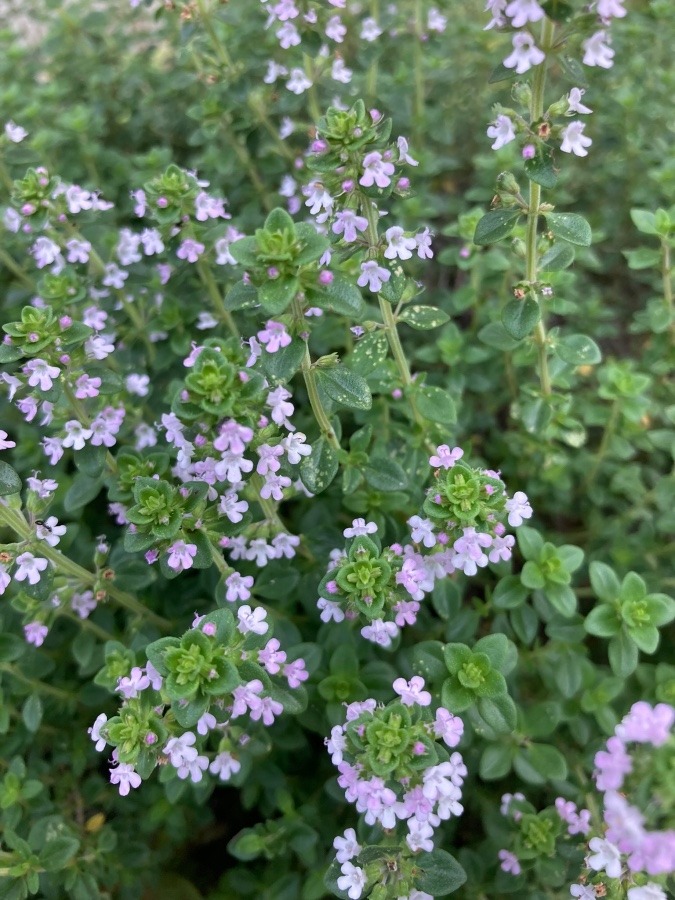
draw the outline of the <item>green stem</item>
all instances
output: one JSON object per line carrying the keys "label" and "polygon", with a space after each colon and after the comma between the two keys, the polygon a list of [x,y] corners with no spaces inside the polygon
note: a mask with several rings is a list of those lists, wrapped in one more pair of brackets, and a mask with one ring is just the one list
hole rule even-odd
{"label": "green stem", "polygon": [[212,46],[221,64],[231,72],[234,68],[232,60],[226,47],[220,39],[213,25],[211,14],[203,0],[196,0],[200,18],[210,40]]}
{"label": "green stem", "polygon": [[251,181],[259,197],[259,199],[263,207],[267,212],[271,211],[272,203],[262,179],[250,155],[242,140],[236,135],[232,129],[231,123],[228,119],[223,122],[223,126],[225,137]]}
{"label": "green stem", "polygon": [[312,365],[308,344],[306,342],[302,366],[302,371],[311,407],[318,426],[322,434],[328,442],[336,451],[340,451],[340,444],[319,396],[315,374]]}
{"label": "green stem", "polygon": [[303,54],[303,64],[305,73],[312,84],[307,92],[309,109],[313,124],[317,126],[322,114],[318,102],[315,81],[316,76],[314,71],[311,57],[307,54]]}
{"label": "green stem", "polygon": [[424,29],[422,0],[415,0],[414,53],[414,69],[415,83],[414,106],[414,137],[418,140],[423,132],[425,98],[424,71],[424,56],[422,40],[422,36]]}
{"label": "green stem", "polygon": [[672,268],[670,250],[670,246],[667,238],[662,238],[662,278],[664,303],[669,315],[671,336],[675,337],[675,322],[673,319],[673,295],[672,280],[671,276],[672,272]]}
{"label": "green stem", "polygon": [[20,669],[8,663],[0,664],[0,671],[5,672],[17,679],[28,685],[34,690],[48,694],[65,702],[70,703],[75,699],[75,695],[69,692],[55,687],[42,681],[30,678],[22,673]]}
{"label": "green stem", "polygon": [[273,500],[264,498],[260,496],[260,491],[264,484],[262,477],[258,474],[254,473],[250,480],[251,485],[254,490],[256,502],[260,505],[266,520],[273,524],[278,531],[286,533],[289,532],[278,515],[277,505]]}
{"label": "green stem", "polygon": [[[552,391],[548,363],[548,342],[541,301],[534,287],[537,281],[538,270],[537,237],[538,222],[541,200],[541,186],[530,179],[526,242],[526,280],[530,283],[532,296],[540,306],[540,318],[534,331],[534,340],[537,345],[540,382],[542,393],[547,397]],[[544,110],[544,93],[546,77],[546,60],[535,69],[530,106],[530,125],[542,118]],[[545,16],[541,31],[541,49],[547,54],[553,44],[554,23]]]}
{"label": "green stem", "polygon": [[230,312],[226,309],[224,300],[216,283],[212,272],[208,265],[201,259],[197,262],[197,271],[200,279],[206,288],[215,309],[234,337],[239,338],[239,332],[235,322]]}
{"label": "green stem", "polygon": [[8,269],[28,288],[32,291],[37,292],[37,285],[22,269],[19,265],[4,249],[0,248],[0,262]]}
{"label": "green stem", "polygon": [[68,609],[65,608],[60,610],[60,615],[74,622],[80,627],[91,632],[104,641],[113,641],[117,639],[113,634],[95,623],[88,618],[83,619]]}
{"label": "green stem", "polygon": [[[378,61],[378,57],[376,54],[367,71],[366,86],[366,95],[370,103],[375,103],[377,99]],[[379,0],[371,0],[370,15],[377,23],[379,19]]]}
{"label": "green stem", "polygon": [[[424,431],[429,426],[419,412],[415,399],[410,390],[413,381],[406,357],[397,330],[397,320],[390,303],[378,295],[378,300],[388,342],[416,424]],[[377,210],[369,198],[362,196],[361,201],[361,206],[368,222],[368,228],[366,233],[369,245],[369,256],[376,259],[379,240],[377,221]]]}
{"label": "green stem", "polygon": [[11,195],[14,189],[14,183],[1,157],[0,160],[0,181],[4,184],[8,191],[11,197]]}
{"label": "green stem", "polygon": [[593,482],[606,453],[610,441],[614,433],[618,420],[620,412],[620,401],[616,398],[612,404],[609,417],[605,426],[602,436],[593,464],[586,477],[584,484],[587,488]]}
{"label": "green stem", "polygon": [[[82,567],[56,549],[42,542],[39,549],[40,555],[50,560],[60,572],[90,586],[96,585],[97,575]],[[146,618],[162,630],[169,630],[173,627],[171,622],[148,609],[134,597],[110,584],[106,584],[106,593],[119,605],[134,613]],[[35,537],[30,527],[21,513],[7,506],[0,504],[0,525],[5,525],[14,531],[22,540],[33,541]]]}

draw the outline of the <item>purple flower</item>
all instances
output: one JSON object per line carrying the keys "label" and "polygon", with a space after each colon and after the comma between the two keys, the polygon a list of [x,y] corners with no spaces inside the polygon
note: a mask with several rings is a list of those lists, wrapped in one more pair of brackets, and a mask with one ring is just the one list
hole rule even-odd
{"label": "purple flower", "polygon": [[110,768],[110,782],[119,786],[119,792],[121,796],[127,796],[132,788],[135,789],[139,787],[142,779],[131,764],[120,763],[114,768]]}
{"label": "purple flower", "polygon": [[205,250],[205,245],[191,238],[186,238],[180,245],[175,255],[180,259],[185,260],[190,263],[196,263]]}
{"label": "purple flower", "polygon": [[[18,568],[14,574],[15,581],[23,581],[27,579],[30,585],[36,585],[40,580],[40,573],[44,571],[48,565],[48,560],[40,557],[36,557],[31,553],[27,551],[17,556],[16,561]],[[47,632],[46,626],[43,637],[36,646],[41,645]],[[27,639],[32,643],[36,642],[31,640],[26,633]],[[32,626],[37,623],[31,623]]]}
{"label": "purple flower", "polygon": [[520,864],[516,856],[506,849],[503,849],[498,852],[498,857],[500,860],[500,867],[504,872],[509,873],[515,876],[520,874],[521,870]]}
{"label": "purple flower", "polygon": [[335,220],[332,226],[332,232],[338,235],[342,234],[345,242],[350,243],[356,241],[358,237],[357,231],[363,232],[367,229],[368,223],[366,218],[358,215],[352,210],[347,209],[337,213]]}
{"label": "purple flower", "polygon": [[361,518],[353,519],[352,525],[344,530],[343,533],[344,537],[351,538],[375,533],[377,530],[377,525],[373,522],[366,523],[365,519]]}
{"label": "purple flower", "polygon": [[365,187],[371,187],[375,185],[380,188],[386,188],[391,182],[391,177],[395,171],[395,166],[390,162],[384,160],[382,154],[377,151],[372,151],[365,156],[363,161],[364,173],[359,180],[359,184]]}
{"label": "purple flower", "polygon": [[42,623],[37,621],[34,621],[24,626],[24,633],[26,641],[36,647],[41,647],[48,633],[48,627]]}
{"label": "purple flower", "polygon": [[239,621],[237,627],[242,634],[252,633],[260,635],[264,634],[268,631],[269,627],[266,621],[267,612],[263,608],[258,607],[253,610],[250,606],[244,605],[238,609],[237,614]]}
{"label": "purple flower", "polygon": [[409,683],[402,678],[396,679],[393,683],[393,690],[401,697],[401,701],[404,705],[409,706],[417,705],[422,706],[429,706],[431,702],[431,694],[423,689],[425,684],[424,679],[420,676],[413,676]]}
{"label": "purple flower", "polygon": [[448,747],[454,747],[458,745],[464,730],[464,725],[462,719],[451,714],[447,709],[440,707],[436,713],[436,718],[433,724],[433,730],[436,737],[442,738]]}
{"label": "purple flower", "polygon": [[361,274],[357,280],[357,284],[361,287],[368,286],[369,290],[375,293],[379,292],[382,288],[382,284],[388,282],[391,276],[391,272],[387,269],[381,266],[374,260],[369,260],[361,263]]}
{"label": "purple flower", "polygon": [[458,460],[464,455],[464,451],[460,448],[456,447],[451,450],[448,445],[439,445],[436,450],[436,455],[431,456],[429,460],[430,465],[447,469],[453,467]]}
{"label": "purple flower", "polygon": [[505,502],[505,508],[508,513],[508,523],[513,527],[517,527],[521,525],[524,519],[528,519],[532,516],[533,511],[526,494],[521,491],[517,491],[513,496],[513,498],[509,499]]}
{"label": "purple flower", "polygon": [[167,564],[170,568],[179,573],[192,567],[194,558],[197,554],[197,544],[189,544],[182,540],[178,540],[168,547],[168,555]]}

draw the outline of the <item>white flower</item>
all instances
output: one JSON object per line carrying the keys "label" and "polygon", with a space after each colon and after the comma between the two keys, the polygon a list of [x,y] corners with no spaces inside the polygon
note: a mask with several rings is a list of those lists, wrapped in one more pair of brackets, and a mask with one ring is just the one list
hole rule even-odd
{"label": "white flower", "polygon": [[341,866],[342,876],[337,879],[338,888],[343,891],[347,891],[350,900],[359,900],[366,885],[367,879],[363,869],[359,867],[355,867],[352,863],[347,861]]}
{"label": "white flower", "polygon": [[358,518],[353,520],[351,527],[344,529],[343,533],[344,537],[349,538],[375,533],[377,530],[377,525],[373,522],[366,523],[364,518]]}
{"label": "white flower", "polygon": [[589,843],[589,848],[594,853],[587,858],[587,862],[589,867],[596,871],[605,871],[608,877],[613,878],[620,878],[622,867],[620,850],[615,845],[608,841],[598,837],[593,837]]}
{"label": "white flower", "polygon": [[17,125],[11,120],[5,124],[4,131],[6,136],[12,143],[18,143],[24,140],[28,133],[22,126]]}
{"label": "white flower", "polygon": [[392,260],[398,258],[402,260],[410,259],[417,246],[416,241],[414,237],[406,237],[403,228],[396,226],[392,226],[386,230],[385,235],[388,245],[384,252],[385,257]]}
{"label": "white flower", "polygon": [[293,68],[291,71],[290,76],[286,84],[287,89],[297,95],[301,94],[312,86],[313,82],[308,78],[303,70],[298,68]]}
{"label": "white flower", "polygon": [[362,848],[357,842],[355,830],[353,828],[349,828],[344,831],[344,836],[337,836],[333,842],[333,846],[337,851],[336,858],[338,862],[342,864],[349,861],[360,853]]}
{"label": "white flower", "polygon": [[568,125],[561,133],[563,139],[561,145],[561,152],[572,153],[580,157],[588,156],[588,152],[585,148],[592,144],[592,139],[584,135],[585,123],[575,120]]}
{"label": "white flower", "polygon": [[576,87],[571,89],[567,97],[568,105],[567,114],[575,113],[580,114],[588,114],[592,113],[592,110],[581,103],[581,99],[585,92],[585,90]]}
{"label": "white flower", "polygon": [[507,68],[515,68],[517,74],[522,74],[529,70],[532,66],[538,65],[544,61],[546,55],[534,44],[534,38],[527,32],[515,34],[512,41],[513,45],[513,53],[504,60],[503,65]]}
{"label": "white flower", "polygon": [[511,18],[511,25],[516,28],[520,28],[530,22],[536,22],[543,18],[544,12],[536,0],[512,0],[505,9],[506,15]]}
{"label": "white flower", "polygon": [[102,712],[96,719],[93,725],[87,730],[91,738],[91,740],[95,742],[95,747],[96,751],[101,752],[105,747],[107,742],[106,739],[101,736],[100,730],[107,721],[107,716]]}
{"label": "white flower", "polygon": [[265,620],[267,615],[266,611],[262,607],[257,607],[253,611],[249,605],[243,605],[237,612],[239,622],[237,628],[243,635],[250,632],[260,635],[264,634],[268,631],[269,627]]}
{"label": "white flower", "polygon": [[609,45],[609,38],[606,31],[602,30],[593,35],[582,44],[584,51],[584,55],[582,61],[585,65],[592,66],[598,66],[604,68],[612,68],[613,62],[614,52]]}
{"label": "white flower", "polygon": [[505,508],[508,513],[508,523],[513,527],[517,527],[522,524],[523,520],[531,517],[533,512],[526,494],[521,491],[517,491],[512,498],[506,501]]}
{"label": "white flower", "polygon": [[667,900],[667,896],[663,889],[657,884],[651,882],[643,886],[630,888],[627,894],[628,900]]}
{"label": "white flower", "polygon": [[30,585],[36,585],[40,580],[40,572],[44,571],[48,565],[48,560],[43,558],[35,557],[29,552],[24,552],[15,559],[19,567],[14,574],[15,581],[23,581],[27,579]]}
{"label": "white flower", "polygon": [[498,115],[493,123],[487,128],[487,136],[495,141],[491,146],[492,150],[497,150],[514,140],[516,136],[515,133],[513,123],[509,117],[505,115]]}

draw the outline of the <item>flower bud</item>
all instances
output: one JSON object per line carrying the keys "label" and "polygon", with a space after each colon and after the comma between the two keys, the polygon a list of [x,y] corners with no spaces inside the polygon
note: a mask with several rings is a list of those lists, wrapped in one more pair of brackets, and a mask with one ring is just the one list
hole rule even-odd
{"label": "flower bud", "polygon": [[520,188],[513,174],[509,172],[501,172],[497,179],[497,189],[500,194],[503,193],[514,196],[520,193]]}
{"label": "flower bud", "polygon": [[513,85],[511,93],[512,96],[515,101],[525,107],[529,108],[531,100],[531,88],[528,82],[518,82]]}

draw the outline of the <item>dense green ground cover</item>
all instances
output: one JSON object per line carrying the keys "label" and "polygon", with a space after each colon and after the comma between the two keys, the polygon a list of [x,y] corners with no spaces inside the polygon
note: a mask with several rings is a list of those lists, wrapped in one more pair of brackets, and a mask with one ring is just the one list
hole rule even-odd
{"label": "dense green ground cover", "polygon": [[[547,51],[547,61],[518,75],[501,64],[511,51],[512,28],[489,28],[482,2],[302,3],[301,44],[282,49],[266,4],[243,0],[101,5],[77,1],[22,9],[30,31],[9,17],[0,37],[1,96],[0,181],[3,363],[0,583],[0,897],[230,898],[411,897],[587,897],[588,883],[616,898],[659,900],[674,869],[673,740],[642,723],[630,779],[603,787],[601,752],[634,703],[660,704],[665,723],[675,700],[672,654],[675,413],[671,255],[675,231],[673,12],[669,0],[630,0],[611,23],[613,67],[583,65],[584,44],[598,28],[598,9],[548,0],[545,20],[525,24]],[[453,784],[426,798],[461,800],[429,836],[406,840],[405,819],[368,821],[346,800],[331,753],[400,788],[433,766],[455,766]],[[608,793],[620,788],[647,816],[645,828],[666,834],[660,863],[637,864],[625,845],[619,869],[589,859],[588,842],[612,838]],[[588,155],[564,152],[570,90],[583,88]],[[485,130],[505,115],[519,134],[494,151]],[[554,802],[561,797],[589,811],[589,826],[576,831]],[[393,682],[423,675],[430,701],[410,700]],[[345,704],[378,701],[343,738]],[[490,535],[470,564],[460,543],[474,527]],[[238,467],[236,443],[223,425],[234,420],[255,468]],[[464,719],[461,742],[438,725],[438,707]],[[362,852],[348,859],[333,840],[355,827]],[[405,558],[428,577],[406,588]],[[377,262],[384,284],[374,289],[364,273]],[[445,567],[433,557],[446,546],[460,555]],[[372,41],[362,35],[371,17],[383,28]],[[363,217],[350,241],[344,215]],[[465,451],[445,466],[442,445]],[[289,417],[313,451],[291,438]],[[209,470],[211,444],[225,462]],[[295,94],[288,79],[312,84]],[[518,540],[501,545],[503,526]]]}

